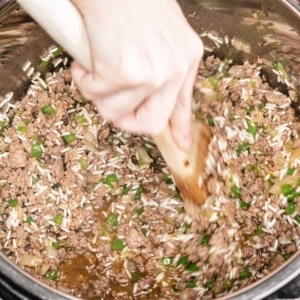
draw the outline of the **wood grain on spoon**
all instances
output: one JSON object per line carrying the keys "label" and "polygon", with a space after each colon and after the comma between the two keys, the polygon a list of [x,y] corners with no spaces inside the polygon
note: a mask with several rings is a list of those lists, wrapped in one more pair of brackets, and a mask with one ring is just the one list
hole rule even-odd
{"label": "wood grain on spoon", "polygon": [[[187,150],[182,150],[175,144],[169,126],[162,133],[157,136],[153,137],[167,164],[185,202],[186,212],[192,216],[197,216],[199,205],[203,204],[208,195],[205,182],[200,188],[199,183],[199,176],[205,172],[206,163],[206,159],[210,137],[210,131],[208,126],[200,122],[193,122],[193,145]],[[67,0],[53,0],[49,1],[35,0],[17,0],[30,15],[46,30],[49,35],[68,51],[70,55],[89,71],[92,71],[92,60],[89,46],[89,42],[84,21],[81,15],[71,1]]]}

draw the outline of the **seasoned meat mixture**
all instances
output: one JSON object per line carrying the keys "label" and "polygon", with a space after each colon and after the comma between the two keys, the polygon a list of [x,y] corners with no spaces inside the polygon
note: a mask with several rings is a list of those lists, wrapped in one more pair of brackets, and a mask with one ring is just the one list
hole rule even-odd
{"label": "seasoned meat mixture", "polygon": [[[16,104],[6,103],[6,113],[0,115],[0,192],[1,196],[0,243],[1,251],[12,261],[38,279],[59,290],[79,298],[96,300],[105,299],[209,299],[233,292],[262,278],[277,268],[299,249],[300,241],[300,177],[299,173],[300,153],[299,133],[300,125],[294,114],[289,97],[272,88],[264,81],[259,64],[231,65],[230,61],[211,57],[201,63],[195,87],[193,108],[195,117],[209,124],[212,132],[206,171],[199,180],[199,184],[207,179],[210,196],[206,201],[198,218],[192,220],[185,213],[182,199],[158,150],[149,138],[120,131],[101,118],[94,106],[81,96],[74,84],[68,70],[46,75],[46,79],[36,78],[24,99]],[[283,73],[281,64],[277,61],[273,70],[280,77]]]}

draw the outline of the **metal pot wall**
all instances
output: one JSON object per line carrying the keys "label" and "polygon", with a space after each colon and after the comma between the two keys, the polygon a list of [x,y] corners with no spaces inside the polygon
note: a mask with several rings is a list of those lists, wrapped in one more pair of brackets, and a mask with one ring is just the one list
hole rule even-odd
{"label": "metal pot wall", "polygon": [[[246,60],[255,61],[259,57],[267,61],[283,59],[294,77],[297,92],[300,96],[300,83],[298,79],[300,75],[300,7],[298,2],[293,0],[179,0],[184,12],[190,23],[198,33],[202,36],[206,50],[205,55],[215,54],[221,57],[231,58],[238,63]],[[35,73],[37,71],[46,72],[39,69],[40,56],[51,46],[55,44],[18,6],[13,0],[0,0],[0,96],[5,97],[9,92],[13,92],[13,98],[16,102],[25,92],[30,83],[30,74],[21,70],[26,61],[30,61]],[[63,300],[75,298],[58,292],[40,283],[16,266],[4,255],[0,253],[0,299],[32,299]],[[262,299],[271,294],[285,285],[300,274],[300,256],[296,254],[284,264],[284,265],[268,276],[254,284],[222,299]],[[217,45],[211,37],[210,32],[229,42]],[[265,75],[270,83],[279,86],[266,66]],[[285,92],[285,86],[278,87]]]}

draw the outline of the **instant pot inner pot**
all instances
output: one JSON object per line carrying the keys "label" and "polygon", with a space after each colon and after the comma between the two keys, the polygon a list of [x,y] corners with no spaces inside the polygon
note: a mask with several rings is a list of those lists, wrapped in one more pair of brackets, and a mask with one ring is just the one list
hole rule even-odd
{"label": "instant pot inner pot", "polygon": [[[290,97],[294,100],[294,106],[297,112],[297,95],[300,95],[299,85],[300,41],[299,35],[300,31],[299,11],[300,9],[296,1],[288,0],[284,1],[266,0],[243,0],[239,1],[221,0],[208,0],[198,1],[178,0],[189,22],[202,38],[205,45],[205,57],[215,55],[222,59],[232,59],[235,63],[240,64],[246,61],[255,62],[259,59],[264,64],[263,72],[272,87],[277,87],[282,93],[290,93]],[[57,45],[40,27],[36,25],[28,15],[18,7],[14,1],[6,0],[0,0],[0,63],[0,93],[2,101],[1,108],[5,109],[4,100],[18,101],[24,96],[32,78],[39,72],[43,75],[47,72],[55,70],[53,66],[40,67],[41,58],[45,56],[51,46]],[[75,299],[70,296],[62,294],[39,282],[17,267],[5,255],[1,254],[0,259],[0,298],[7,299]],[[300,273],[300,258],[296,254],[280,268],[262,281],[250,286],[243,290],[243,296],[240,291],[228,296],[232,299],[262,299],[289,282]],[[272,70],[273,61],[283,61],[295,87],[295,91],[289,91],[285,82],[278,82],[277,76]],[[31,65],[25,68],[26,63]]]}

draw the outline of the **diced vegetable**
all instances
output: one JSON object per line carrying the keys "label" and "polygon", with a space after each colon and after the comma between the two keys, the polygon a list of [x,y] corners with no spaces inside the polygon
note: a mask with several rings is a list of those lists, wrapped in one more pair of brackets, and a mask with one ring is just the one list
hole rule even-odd
{"label": "diced vegetable", "polygon": [[11,199],[8,201],[9,206],[12,207],[16,207],[18,204],[18,200],[15,198]]}
{"label": "diced vegetable", "polygon": [[23,133],[27,131],[27,127],[25,126],[18,126],[17,128],[18,132],[23,132]]}
{"label": "diced vegetable", "polygon": [[141,147],[142,146],[137,146],[136,149],[136,157],[138,161],[140,168],[145,168],[149,167],[152,162],[152,160],[145,148]]}
{"label": "diced vegetable", "polygon": [[208,125],[213,126],[215,125],[213,117],[209,116],[208,116],[206,120]]}
{"label": "diced vegetable", "polygon": [[187,255],[185,256],[181,256],[177,262],[176,266],[177,265],[178,266],[182,265],[186,265],[188,262],[188,256]]}
{"label": "diced vegetable", "polygon": [[285,214],[290,215],[291,215],[296,211],[296,207],[295,203],[290,203],[286,206],[285,210]]}
{"label": "diced vegetable", "polygon": [[211,237],[211,235],[205,235],[201,238],[200,243],[202,245],[208,245],[209,243],[209,241]]}
{"label": "diced vegetable", "polygon": [[52,242],[52,247],[56,249],[57,250],[58,250],[62,247],[61,246],[59,242]]}
{"label": "diced vegetable", "polygon": [[160,260],[162,260],[162,262],[165,266],[169,266],[172,265],[173,261],[173,258],[169,257],[164,257]]}
{"label": "diced vegetable", "polygon": [[240,208],[243,210],[248,210],[250,208],[251,204],[243,201],[241,201],[240,204]]}
{"label": "diced vegetable", "polygon": [[283,64],[284,63],[278,62],[280,61],[275,61],[272,65],[272,66],[284,79],[289,80],[289,77],[287,73]]}
{"label": "diced vegetable", "polygon": [[117,174],[112,173],[114,174],[110,174],[106,176],[103,182],[103,183],[107,185],[111,188],[115,188],[114,187],[113,183],[118,183],[118,181],[119,181],[117,176],[115,175]]}
{"label": "diced vegetable", "polygon": [[88,123],[86,118],[82,115],[76,115],[78,116],[74,116],[76,117],[74,118],[77,123],[82,126],[83,125]]}
{"label": "diced vegetable", "polygon": [[55,109],[51,106],[46,106],[42,107],[42,112],[47,115],[51,116],[55,113]]}
{"label": "diced vegetable", "polygon": [[112,248],[113,250],[122,251],[126,246],[125,242],[122,240],[118,238],[115,238],[113,241]]}
{"label": "diced vegetable", "polygon": [[287,171],[287,175],[293,175],[296,169],[294,168],[289,168]]}
{"label": "diced vegetable", "polygon": [[251,144],[247,142],[245,143],[244,143],[237,147],[236,151],[239,156],[242,152],[248,151],[251,147]]}
{"label": "diced vegetable", "polygon": [[48,66],[49,62],[49,60],[42,60],[40,64],[40,67],[44,67]]}
{"label": "diced vegetable", "polygon": [[79,164],[81,168],[82,169],[86,169],[87,167],[87,162],[85,158],[81,157],[79,160]]}
{"label": "diced vegetable", "polygon": [[292,185],[290,184],[285,184],[281,186],[281,190],[284,196],[286,196],[290,195],[295,192],[295,191]]}
{"label": "diced vegetable", "polygon": [[261,173],[261,170],[258,165],[254,165],[256,166],[253,166],[253,170],[256,175],[257,173],[257,175]]}
{"label": "diced vegetable", "polygon": [[126,185],[124,187],[123,185],[122,194],[123,195],[129,194],[128,193],[130,190],[130,186]]}
{"label": "diced vegetable", "polygon": [[252,121],[248,119],[246,120],[247,124],[248,127],[246,131],[251,134],[255,137],[257,133],[258,129],[258,123],[254,122],[252,122]]}
{"label": "diced vegetable", "polygon": [[207,78],[207,80],[211,86],[215,89],[219,88],[218,87],[219,81],[219,79],[213,76],[211,76]]}
{"label": "diced vegetable", "polygon": [[179,214],[185,213],[185,210],[183,206],[178,206],[177,205],[176,210]]}
{"label": "diced vegetable", "polygon": [[54,219],[55,224],[59,226],[60,225],[62,224],[63,219],[63,215],[60,213],[56,215]]}
{"label": "diced vegetable", "polygon": [[186,288],[195,288],[196,287],[196,283],[191,281],[190,281],[186,283]]}
{"label": "diced vegetable", "polygon": [[140,186],[136,191],[134,198],[134,200],[140,200],[141,198],[141,196],[143,192],[143,188]]}
{"label": "diced vegetable", "polygon": [[31,150],[30,154],[32,157],[39,158],[42,156],[43,152],[41,144],[37,143],[38,144],[33,144]]}
{"label": "diced vegetable", "polygon": [[116,219],[118,218],[117,214],[113,213],[112,213],[108,216],[107,221],[107,223],[113,226],[113,227],[117,227],[119,224],[118,220]]}
{"label": "diced vegetable", "polygon": [[246,113],[249,114],[254,110],[254,106],[250,106],[246,109]]}
{"label": "diced vegetable", "polygon": [[132,282],[137,282],[143,275],[141,272],[137,271],[132,273],[131,274],[131,278]]}
{"label": "diced vegetable", "polygon": [[[275,195],[279,195],[283,193],[282,188],[282,186],[288,184],[292,186],[293,187],[297,185],[298,178],[297,178],[293,176],[286,176],[286,177],[279,181],[275,183],[274,184],[269,190],[270,193]],[[290,189],[287,189],[287,193],[288,191]]]}
{"label": "diced vegetable", "polygon": [[300,215],[298,215],[296,216],[295,217],[296,222],[300,224]]}
{"label": "diced vegetable", "polygon": [[263,230],[260,228],[258,228],[254,230],[253,234],[254,236],[258,236],[262,234],[263,234]]}
{"label": "diced vegetable", "polygon": [[186,266],[186,270],[190,272],[195,272],[199,271],[199,267],[195,264],[197,263],[191,262]]}
{"label": "diced vegetable", "polygon": [[251,273],[247,267],[242,271],[240,272],[239,277],[241,279],[246,279],[250,277],[251,275]]}
{"label": "diced vegetable", "polygon": [[268,181],[273,185],[275,182],[276,178],[272,173],[269,177]]}
{"label": "diced vegetable", "polygon": [[53,52],[51,52],[54,57],[56,57],[62,53],[63,49],[62,47],[57,47],[57,49]]}
{"label": "diced vegetable", "polygon": [[262,103],[258,105],[259,110],[261,110],[265,108],[265,105]]}
{"label": "diced vegetable", "polygon": [[76,135],[72,133],[71,134],[65,135],[63,137],[68,144],[70,144],[77,139]]}
{"label": "diced vegetable", "polygon": [[212,281],[207,281],[205,285],[208,290],[212,290],[214,286],[214,282]]}
{"label": "diced vegetable", "polygon": [[49,272],[46,274],[46,279],[51,281],[57,279],[58,275],[58,270],[53,270]]}
{"label": "diced vegetable", "polygon": [[27,217],[26,221],[30,226],[34,220],[33,219],[30,215],[29,217]]}
{"label": "diced vegetable", "polygon": [[177,284],[176,286],[175,283],[172,287],[173,291],[176,293],[180,292],[179,291],[179,288]]}
{"label": "diced vegetable", "polygon": [[136,210],[136,214],[139,215],[140,215],[144,212],[144,208],[142,207],[137,209]]}
{"label": "diced vegetable", "polygon": [[187,231],[191,226],[192,225],[186,222],[184,222],[183,227],[183,233],[186,233]]}
{"label": "diced vegetable", "polygon": [[231,187],[231,193],[234,198],[241,198],[242,192],[242,190],[235,185]]}

